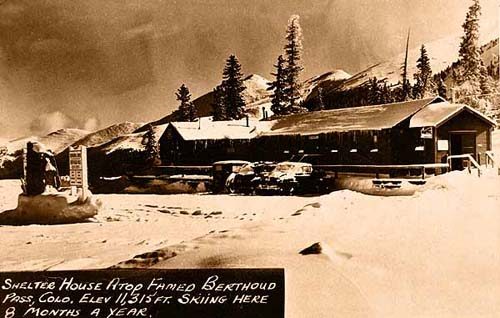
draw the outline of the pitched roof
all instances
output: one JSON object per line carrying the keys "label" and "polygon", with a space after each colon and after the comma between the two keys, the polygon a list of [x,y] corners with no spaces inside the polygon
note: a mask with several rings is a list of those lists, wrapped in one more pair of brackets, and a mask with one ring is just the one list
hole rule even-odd
{"label": "pitched roof", "polygon": [[265,127],[269,123],[258,121],[254,119],[249,119],[249,125],[246,124],[246,119],[227,121],[212,121],[212,117],[200,117],[201,122],[171,122],[170,124],[180,135],[185,141],[202,140],[238,139],[251,139],[257,136],[261,129]]}
{"label": "pitched roof", "polygon": [[411,118],[410,123],[410,128],[426,127],[437,127],[449,119],[453,117],[461,112],[465,110],[469,111],[477,116],[483,120],[490,123],[491,125],[496,126],[495,121],[474,109],[466,105],[462,104],[439,103],[435,104],[429,105],[418,112]]}
{"label": "pitched roof", "polygon": [[293,115],[278,119],[272,127],[270,131],[264,132],[263,135],[304,135],[317,134],[336,131],[371,130],[379,130],[391,128],[408,118],[429,104],[445,102],[441,97],[433,97],[419,100],[397,103],[369,106],[356,107],[312,112]]}

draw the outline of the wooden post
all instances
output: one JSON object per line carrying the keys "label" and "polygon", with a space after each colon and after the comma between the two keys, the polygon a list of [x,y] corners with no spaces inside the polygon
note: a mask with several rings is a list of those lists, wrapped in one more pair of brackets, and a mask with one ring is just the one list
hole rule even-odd
{"label": "wooden post", "polygon": [[425,171],[425,167],[422,167],[421,172],[421,176],[423,181],[424,180],[426,175]]}

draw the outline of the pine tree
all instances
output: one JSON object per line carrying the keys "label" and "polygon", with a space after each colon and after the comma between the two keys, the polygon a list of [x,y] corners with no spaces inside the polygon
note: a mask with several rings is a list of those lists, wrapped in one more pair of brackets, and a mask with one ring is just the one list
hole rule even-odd
{"label": "pine tree", "polygon": [[148,124],[146,133],[145,134],[142,142],[145,147],[145,160],[147,164],[152,166],[159,162],[159,153],[158,144],[155,132],[152,125]]}
{"label": "pine tree", "polygon": [[420,56],[417,62],[417,73],[413,75],[416,82],[413,89],[414,94],[414,98],[422,98],[426,97],[430,90],[432,84],[431,81],[432,72],[430,64],[430,60],[427,54],[426,48],[422,44],[420,51]]}
{"label": "pine tree", "polygon": [[484,94],[491,94],[493,91],[492,79],[488,74],[487,68],[483,65],[481,63],[480,70],[480,85],[481,93]]}
{"label": "pine tree", "polygon": [[228,119],[240,119],[244,117],[245,113],[245,107],[246,105],[242,94],[245,89],[243,82],[241,70],[241,66],[235,55],[230,55],[226,61],[226,65],[223,72],[223,81],[221,85],[223,89],[223,100]]}
{"label": "pine tree", "polygon": [[477,82],[480,76],[480,67],[482,63],[479,42],[479,17],[481,14],[481,8],[479,0],[473,0],[473,4],[469,8],[469,10],[466,15],[466,19],[462,26],[464,33],[460,46],[459,53],[459,63],[461,71],[459,78],[459,84],[466,81]]}
{"label": "pine tree", "polygon": [[320,110],[324,110],[325,108],[324,98],[323,93],[323,89],[322,87],[318,87],[318,105],[317,109]]}
{"label": "pine tree", "polygon": [[375,105],[380,103],[381,101],[381,89],[380,89],[378,81],[376,77],[370,79],[368,83],[368,87],[367,104],[371,105]]}
{"label": "pine tree", "polygon": [[443,80],[441,76],[439,76],[437,80],[436,85],[437,94],[442,97],[446,99],[447,99],[447,89],[446,85]]}
{"label": "pine tree", "polygon": [[392,93],[386,81],[383,81],[383,84],[381,90],[381,98],[380,102],[381,104],[385,104],[394,102],[393,98]]}
{"label": "pine tree", "polygon": [[226,108],[226,105],[224,101],[224,94],[223,87],[220,85],[213,89],[213,101],[212,105],[213,111],[212,116],[213,114],[213,121],[223,121],[228,119]]}
{"label": "pine tree", "polygon": [[271,96],[271,109],[275,116],[279,116],[285,114],[285,109],[287,105],[287,100],[285,92],[286,85],[285,66],[285,61],[282,55],[279,55],[277,59],[277,63],[273,66],[277,69],[275,73],[271,73],[276,79],[272,82],[268,83],[268,90],[273,92]]}
{"label": "pine tree", "polygon": [[180,104],[178,109],[178,113],[177,120],[180,121],[186,121],[190,122],[195,121],[197,117],[197,112],[194,104],[190,101],[191,95],[188,88],[183,83],[176,93],[176,97]]}
{"label": "pine tree", "polygon": [[292,113],[302,111],[299,104],[300,94],[300,89],[301,87],[299,79],[300,73],[304,70],[300,62],[302,54],[302,31],[299,22],[299,15],[292,15],[288,21],[286,36],[287,43],[284,48],[285,52],[287,65],[286,66],[286,87],[285,92],[288,102],[287,113]]}

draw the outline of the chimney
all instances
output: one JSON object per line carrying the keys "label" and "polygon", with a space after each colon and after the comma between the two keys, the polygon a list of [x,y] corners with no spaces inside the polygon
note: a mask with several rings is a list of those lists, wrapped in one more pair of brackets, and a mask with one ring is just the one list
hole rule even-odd
{"label": "chimney", "polygon": [[244,116],[246,117],[246,127],[249,127],[249,116],[248,115]]}
{"label": "chimney", "polygon": [[266,111],[265,107],[262,107],[262,119],[265,120],[266,118]]}

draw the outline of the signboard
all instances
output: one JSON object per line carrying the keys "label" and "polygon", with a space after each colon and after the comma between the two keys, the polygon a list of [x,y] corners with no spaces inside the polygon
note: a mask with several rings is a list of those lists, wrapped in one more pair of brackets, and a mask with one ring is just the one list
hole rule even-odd
{"label": "signboard", "polygon": [[26,182],[27,178],[27,148],[25,147],[23,147],[23,176]]}
{"label": "signboard", "polygon": [[71,186],[75,186],[81,188],[87,188],[88,186],[87,158],[86,147],[82,146],[76,149],[70,147],[69,152],[69,162],[70,184]]}
{"label": "signboard", "polygon": [[437,150],[440,151],[448,151],[449,149],[449,145],[448,140],[438,140],[437,146]]}
{"label": "signboard", "polygon": [[181,269],[159,270],[135,270],[56,271],[34,272],[8,272],[0,273],[0,317],[57,317],[108,318],[120,317],[221,318],[229,317],[248,318],[284,318],[284,269]]}
{"label": "signboard", "polygon": [[421,138],[424,139],[432,139],[433,137],[433,131],[432,127],[422,127],[421,130]]}

